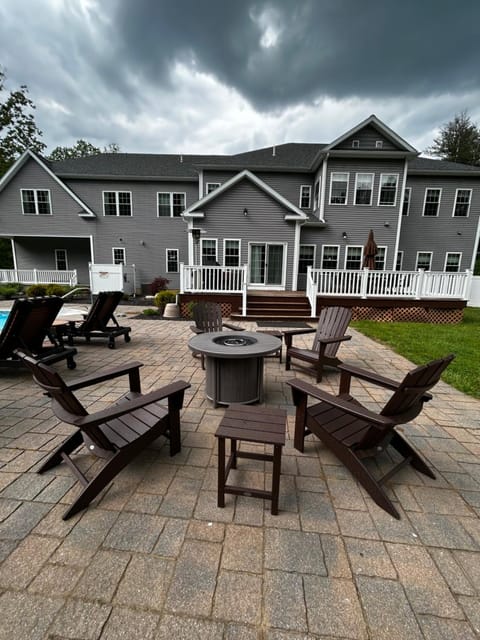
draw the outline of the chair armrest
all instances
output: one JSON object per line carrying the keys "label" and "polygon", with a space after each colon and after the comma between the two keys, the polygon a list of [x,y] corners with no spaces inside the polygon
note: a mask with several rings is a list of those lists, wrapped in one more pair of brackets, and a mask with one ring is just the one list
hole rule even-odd
{"label": "chair armrest", "polygon": [[332,337],[326,338],[321,338],[320,337],[319,342],[325,344],[335,343],[349,340],[353,337],[349,335],[343,336]]}
{"label": "chair armrest", "polygon": [[312,328],[308,329],[302,329],[282,331],[286,347],[288,348],[292,346],[294,336],[297,335],[309,334],[316,333],[317,329]]}
{"label": "chair armrest", "polygon": [[222,326],[228,329],[236,331],[242,331],[245,330],[241,327],[225,323],[222,323]]}
{"label": "chair armrest", "polygon": [[292,387],[292,391],[311,396],[333,407],[340,409],[353,416],[367,421],[380,426],[393,426],[396,424],[390,417],[373,412],[358,404],[333,395],[325,392],[309,383],[299,379],[292,379],[287,381],[287,384]]}
{"label": "chair armrest", "polygon": [[195,333],[196,334],[201,334],[205,332],[203,331],[197,327],[193,325],[190,326],[191,331]]}
{"label": "chair armrest", "polygon": [[146,394],[132,400],[126,400],[104,410],[84,416],[79,416],[71,423],[81,428],[91,426],[98,425],[122,416],[171,396],[182,393],[187,389],[191,387],[191,383],[181,380]]}
{"label": "chair armrest", "polygon": [[[103,370],[95,374],[77,378],[66,384],[67,388],[72,391],[96,384],[128,374],[130,377],[132,383],[132,378],[138,377],[139,368],[144,364],[137,361],[133,361],[128,364],[113,368]],[[131,390],[140,392],[140,387],[136,388],[133,388],[131,383]]]}
{"label": "chair armrest", "polygon": [[368,370],[353,366],[348,364],[343,363],[337,367],[341,372],[341,377],[346,380],[349,380],[352,376],[372,383],[391,390],[395,390],[400,386],[400,382],[385,377]]}

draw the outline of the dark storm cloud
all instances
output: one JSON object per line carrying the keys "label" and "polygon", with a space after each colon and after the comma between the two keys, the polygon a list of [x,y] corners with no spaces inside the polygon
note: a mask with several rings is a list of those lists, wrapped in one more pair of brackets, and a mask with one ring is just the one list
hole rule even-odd
{"label": "dark storm cloud", "polygon": [[[473,0],[287,0],[262,1],[242,0],[139,0],[128,2],[119,0],[111,5],[115,27],[113,42],[119,61],[132,71],[141,73],[146,81],[157,85],[168,82],[171,66],[176,61],[183,61],[211,74],[245,96],[258,108],[267,109],[310,100],[320,95],[342,98],[351,96],[362,97],[422,96],[447,91],[467,91],[478,86],[480,64],[478,38],[480,19],[480,3]],[[272,46],[261,46],[262,36],[269,42],[267,30],[269,23],[275,41]]]}

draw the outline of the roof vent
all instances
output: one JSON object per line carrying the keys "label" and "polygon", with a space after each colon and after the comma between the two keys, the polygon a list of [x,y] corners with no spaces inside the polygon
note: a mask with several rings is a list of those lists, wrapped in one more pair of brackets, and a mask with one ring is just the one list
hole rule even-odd
{"label": "roof vent", "polygon": [[180,155],[180,163],[183,163],[183,155]]}
{"label": "roof vent", "polygon": [[274,145],[272,148],[272,156],[276,156],[276,148]]}

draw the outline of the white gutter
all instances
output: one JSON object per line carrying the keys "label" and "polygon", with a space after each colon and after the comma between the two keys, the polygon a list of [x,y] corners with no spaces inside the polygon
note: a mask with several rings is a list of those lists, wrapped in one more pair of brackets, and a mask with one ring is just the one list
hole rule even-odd
{"label": "white gutter", "polygon": [[329,153],[327,153],[323,161],[322,168],[321,186],[320,195],[319,219],[324,221],[325,199],[326,184],[327,170],[327,166],[329,155]]}
{"label": "white gutter", "polygon": [[392,267],[392,271],[396,270],[395,269],[399,247],[403,213],[403,208],[404,198],[406,186],[408,167],[408,160],[409,159],[405,158],[404,174],[402,186],[400,196],[398,219],[396,236],[394,250],[393,260]]}

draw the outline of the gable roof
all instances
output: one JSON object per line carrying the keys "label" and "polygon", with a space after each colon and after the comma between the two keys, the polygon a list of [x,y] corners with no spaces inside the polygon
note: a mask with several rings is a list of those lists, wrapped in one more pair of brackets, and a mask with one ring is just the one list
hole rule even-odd
{"label": "gable roof", "polygon": [[434,174],[439,173],[443,175],[447,174],[454,175],[480,175],[480,166],[476,166],[453,162],[437,159],[420,157],[409,160],[408,174]]}
{"label": "gable roof", "polygon": [[266,193],[278,202],[291,211],[293,215],[286,215],[284,219],[291,220],[306,220],[308,217],[301,209],[297,207],[250,171],[245,169],[234,176],[219,187],[202,198],[193,204],[184,211],[182,216],[187,218],[202,217],[204,216],[203,212],[198,211],[198,207],[202,207],[218,197],[243,179],[248,179]]}
{"label": "gable roof", "polygon": [[26,163],[31,159],[35,161],[66,193],[76,201],[85,213],[80,213],[79,217],[96,217],[96,214],[66,185],[62,181],[48,166],[48,162],[42,159],[35,153],[28,148],[9,169],[0,180],[0,193],[10,181]]}

